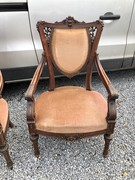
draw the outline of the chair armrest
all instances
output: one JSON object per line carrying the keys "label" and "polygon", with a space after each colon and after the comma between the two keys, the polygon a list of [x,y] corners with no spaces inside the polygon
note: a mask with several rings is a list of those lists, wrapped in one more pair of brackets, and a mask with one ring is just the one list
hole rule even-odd
{"label": "chair armrest", "polygon": [[111,81],[109,79],[102,66],[99,59],[99,55],[97,53],[96,56],[96,62],[95,60],[96,64],[96,65],[98,72],[99,75],[108,93],[108,97],[111,99],[117,99],[118,98],[118,94],[116,90],[111,83]]}
{"label": "chair armrest", "polygon": [[34,95],[37,88],[38,83],[44,67],[45,62],[45,58],[43,54],[42,57],[42,58],[36,70],[29,86],[25,94],[25,99],[29,101],[33,101],[34,99]]}
{"label": "chair armrest", "polygon": [[1,71],[0,72],[0,96],[1,96],[3,88],[4,83],[3,82],[3,77]]}

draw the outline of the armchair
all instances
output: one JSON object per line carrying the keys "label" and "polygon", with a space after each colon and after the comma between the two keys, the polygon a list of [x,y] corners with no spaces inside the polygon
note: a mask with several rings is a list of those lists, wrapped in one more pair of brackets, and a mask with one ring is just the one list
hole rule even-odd
{"label": "armchair", "polygon": [[5,99],[2,98],[3,83],[3,79],[1,71],[0,72],[0,154],[1,152],[4,156],[7,163],[8,168],[12,169],[13,167],[13,163],[10,157],[8,150],[8,145],[6,141],[6,136],[7,130],[10,125],[11,129],[13,127],[13,123],[9,120],[9,114],[8,105]]}
{"label": "armchair", "polygon": [[[27,102],[27,122],[31,140],[34,147],[34,153],[37,158],[39,155],[38,140],[39,134],[59,137],[64,138],[67,140],[74,140],[85,137],[104,134],[105,142],[103,153],[104,157],[107,156],[110,143],[114,129],[116,116],[116,110],[115,101],[118,97],[117,92],[111,83],[100,63],[98,54],[96,53],[102,30],[103,30],[103,24],[101,21],[89,22],[91,23],[80,22],[71,17],[69,17],[61,22],[51,23],[41,21],[37,23],[37,29],[39,33],[43,48],[42,58],[25,95]],[[87,66],[86,79],[86,88],[74,86],[67,86],[55,88],[55,82],[54,67],[67,77],[71,78],[79,73],[84,66]],[[93,91],[91,86],[92,72],[94,64],[95,63],[99,74],[104,85],[108,93],[108,100],[106,101],[104,97],[97,91]],[[46,62],[47,64],[49,75],[49,90],[41,94],[35,99],[34,95],[45,64]]]}

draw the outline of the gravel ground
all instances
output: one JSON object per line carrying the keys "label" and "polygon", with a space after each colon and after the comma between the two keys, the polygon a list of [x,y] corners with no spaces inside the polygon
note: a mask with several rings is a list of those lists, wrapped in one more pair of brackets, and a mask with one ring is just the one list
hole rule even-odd
{"label": "gravel ground", "polygon": [[[135,70],[126,70],[128,71],[110,72],[108,75],[119,93],[119,99],[117,102],[118,116],[113,140],[110,149],[109,157],[105,160],[102,155],[104,143],[103,136],[87,138],[73,142],[69,142],[59,139],[40,136],[39,141],[40,152],[41,154],[39,159],[36,159],[33,154],[33,149],[29,138],[26,121],[26,102],[24,98],[24,94],[30,82],[28,82],[5,85],[3,94],[4,98],[8,101],[10,109],[10,117],[15,126],[13,129],[9,129],[7,136],[9,144],[11,157],[14,162],[14,166],[13,170],[7,170],[3,156],[0,157],[0,179],[3,180],[7,179],[16,180],[20,179],[29,180],[69,180],[115,180],[128,179],[135,180],[135,107]],[[70,80],[66,78],[60,78],[56,80],[57,86],[66,85],[72,85],[85,86],[85,76],[81,75]],[[97,74],[93,74],[93,86],[97,91],[101,92],[106,97],[106,92]],[[38,88],[37,95],[47,89],[48,80],[40,81]]]}

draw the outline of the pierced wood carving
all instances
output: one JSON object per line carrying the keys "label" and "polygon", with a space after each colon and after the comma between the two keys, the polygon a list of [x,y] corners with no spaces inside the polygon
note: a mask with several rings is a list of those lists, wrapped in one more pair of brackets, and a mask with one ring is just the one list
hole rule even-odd
{"label": "pierced wood carving", "polygon": [[96,35],[97,29],[97,27],[90,27],[89,29],[89,33],[92,43],[93,43]]}
{"label": "pierced wood carving", "polygon": [[48,44],[49,46],[50,40],[52,29],[51,27],[45,27],[44,29],[44,33]]}

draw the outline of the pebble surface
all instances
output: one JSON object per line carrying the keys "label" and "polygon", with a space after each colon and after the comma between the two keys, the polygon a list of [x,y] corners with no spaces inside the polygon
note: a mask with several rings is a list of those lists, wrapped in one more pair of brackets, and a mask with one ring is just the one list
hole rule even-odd
{"label": "pebble surface", "polygon": [[[129,180],[135,180],[135,70],[124,70],[126,71],[111,72],[107,73],[113,85],[115,86],[119,93],[119,98],[117,102],[117,121],[114,136],[110,148],[109,157],[105,160],[102,155],[104,144],[103,134],[100,136],[82,139],[74,142],[67,142],[64,140],[42,136],[39,137],[40,158],[38,159],[34,157],[32,145],[30,140],[26,122],[26,102],[24,98],[24,94],[30,82],[15,83],[13,84],[5,84],[3,92],[3,97],[8,101],[10,112],[10,118],[15,125],[13,129],[9,129],[7,136],[7,138],[9,145],[9,149],[11,157],[14,163],[13,170],[8,170],[4,158],[0,154],[0,180]],[[79,86],[85,86],[85,75],[81,75],[70,80],[64,77],[56,79],[56,86],[70,85]],[[94,73],[92,84],[94,89],[100,92],[105,96],[107,95],[105,90],[99,78],[98,74]],[[48,88],[48,80],[41,80],[39,84],[36,96]]]}

